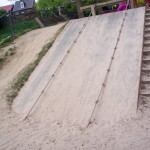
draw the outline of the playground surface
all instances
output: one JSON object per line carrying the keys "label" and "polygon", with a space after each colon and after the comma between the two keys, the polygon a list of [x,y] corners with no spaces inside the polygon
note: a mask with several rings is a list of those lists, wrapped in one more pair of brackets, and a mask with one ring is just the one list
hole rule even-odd
{"label": "playground surface", "polygon": [[49,118],[64,121],[74,122],[84,127],[88,124],[90,118],[97,122],[106,121],[111,122],[115,122],[128,116],[130,117],[136,115],[138,96],[140,72],[141,68],[141,58],[143,42],[144,8],[142,8],[135,10],[130,10],[126,12],[115,13],[71,21],[57,40],[51,50],[42,61],[30,78],[28,82],[21,91],[14,104],[14,111],[21,115],[25,118],[29,116],[37,110],[42,114],[39,110],[43,110]]}
{"label": "playground surface", "polygon": [[13,113],[9,119],[5,119],[7,126],[1,124],[0,133],[0,146],[3,149],[41,149],[64,150],[68,149],[105,150],[120,150],[131,149],[142,150],[140,149],[148,150],[150,146],[149,142],[150,138],[149,125],[150,103],[147,103],[146,107],[142,107],[138,106],[138,100],[143,44],[143,37],[145,13],[145,8],[140,8],[116,13],[108,14],[75,20],[70,21],[56,40],[51,49],[42,60],[16,98],[13,105]]}

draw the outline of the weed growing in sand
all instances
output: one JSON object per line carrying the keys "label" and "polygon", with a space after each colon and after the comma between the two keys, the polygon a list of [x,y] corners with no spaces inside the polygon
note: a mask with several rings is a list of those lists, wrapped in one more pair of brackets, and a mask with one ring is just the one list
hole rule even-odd
{"label": "weed growing in sand", "polygon": [[0,56],[0,68],[1,68],[5,61],[5,57],[3,56],[4,55]]}
{"label": "weed growing in sand", "polygon": [[3,65],[9,60],[11,56],[15,54],[16,47],[15,46],[13,47],[8,49],[5,53],[5,54],[0,55],[0,69],[2,69]]}
{"label": "weed growing in sand", "polygon": [[6,95],[6,99],[9,105],[11,106],[15,97],[17,96],[20,90],[24,85],[25,83],[29,78],[32,73],[35,69],[36,67],[40,62],[45,55],[52,46],[56,39],[63,29],[64,29],[65,25],[62,27],[61,27],[52,40],[44,46],[43,46],[42,50],[38,53],[36,60],[32,63],[30,64],[21,71],[16,77],[11,84],[11,86],[7,89],[6,90],[4,93]]}

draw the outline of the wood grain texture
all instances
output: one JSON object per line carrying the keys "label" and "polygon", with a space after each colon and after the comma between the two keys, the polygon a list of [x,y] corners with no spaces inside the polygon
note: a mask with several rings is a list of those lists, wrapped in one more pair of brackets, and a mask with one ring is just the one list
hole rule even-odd
{"label": "wood grain texture", "polygon": [[[62,122],[74,124],[84,127],[87,125],[92,113],[107,72],[112,57],[119,33],[124,15],[124,12],[120,12],[104,15],[91,17],[82,33],[58,73],[48,85],[33,109],[29,115],[38,118],[44,118],[52,123],[55,122]],[[125,117],[126,116],[135,116],[138,97],[138,93],[140,73],[141,58],[143,37],[144,13],[144,8],[135,9],[127,11],[127,15],[115,57],[102,99],[100,99],[100,103],[98,103],[93,115],[92,119],[99,123],[103,121],[116,121]],[[25,86],[20,93],[15,102],[14,106],[14,110],[21,115],[27,114],[41,93],[43,89],[48,82],[49,78],[54,72],[63,58],[76,36],[87,19],[80,19],[71,22],[62,34],[57,40],[52,49],[44,58],[38,67],[34,72]]]}
{"label": "wood grain texture", "polygon": [[85,19],[81,20],[83,21],[79,20],[78,22],[72,21],[70,21],[68,25],[66,27],[63,33],[58,37],[53,46],[42,60],[39,65],[33,73],[19,94],[14,103],[13,107],[16,113],[24,113],[26,114],[31,108],[42,92],[44,88],[57,68],[69,49],[78,33],[82,27],[85,21]]}
{"label": "wood grain texture", "polygon": [[140,9],[135,9],[127,11],[127,15],[126,18],[119,42],[114,60],[106,85],[106,87],[94,113],[93,120],[94,121],[95,119],[96,123],[99,123],[103,121],[114,122],[115,122],[126,117],[128,117],[135,116],[137,107],[138,95],[139,85],[141,66],[141,58],[143,42],[143,37],[144,19],[145,9],[143,8],[138,8]]}
{"label": "wood grain texture", "polygon": [[80,125],[84,128],[87,124],[96,101],[107,71],[112,56],[119,32],[123,18],[123,12],[117,13],[106,15],[91,17],[85,29],[75,45],[59,73],[55,78],[52,84],[49,85],[44,93],[39,100],[39,101],[31,115],[35,115],[40,116],[40,114],[48,119],[55,121],[62,122],[69,122],[73,123]]}

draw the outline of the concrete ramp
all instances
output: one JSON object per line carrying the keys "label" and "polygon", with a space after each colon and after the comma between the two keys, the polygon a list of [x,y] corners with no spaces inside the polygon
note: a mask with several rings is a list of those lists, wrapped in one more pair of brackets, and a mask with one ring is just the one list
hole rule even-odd
{"label": "concrete ramp", "polygon": [[31,76],[29,80],[22,89],[15,101],[12,109],[24,118],[31,116],[41,116],[52,121],[70,122],[71,124],[75,123],[83,127],[88,125],[92,122],[99,123],[103,121],[111,122],[115,122],[128,117],[136,115],[139,88],[139,84],[141,65],[141,60],[143,40],[143,33],[145,9],[143,8],[136,9],[115,13],[98,16],[76,20],[70,21],[66,28],[56,41],[51,50],[47,54]]}

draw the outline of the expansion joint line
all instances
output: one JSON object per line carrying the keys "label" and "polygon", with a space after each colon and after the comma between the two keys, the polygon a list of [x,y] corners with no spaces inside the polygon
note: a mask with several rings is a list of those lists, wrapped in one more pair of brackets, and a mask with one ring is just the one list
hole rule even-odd
{"label": "expansion joint line", "polygon": [[91,123],[92,125],[92,117],[93,117],[97,104],[101,101],[99,100],[103,98],[103,94],[106,86],[108,77],[111,71],[111,69],[115,56],[117,49],[121,34],[124,24],[126,15],[127,15],[127,13],[125,10],[123,18],[119,32],[117,39],[117,41],[115,45],[114,49],[110,62],[109,66],[107,70],[107,72],[105,76],[104,80],[102,84],[102,86],[99,93],[97,100],[95,102],[94,107],[91,114],[90,118],[88,122],[87,127],[88,128]]}
{"label": "expansion joint line", "polygon": [[87,25],[88,22],[90,18],[92,13],[91,12],[89,16],[88,16],[86,21],[83,25],[77,36],[70,47],[60,63],[54,72],[55,73],[51,76],[50,77],[50,78],[47,83],[45,87],[44,88],[35,102],[25,117],[24,120],[26,120],[30,114],[36,104],[48,86],[50,82],[52,85],[52,79],[54,82],[53,78],[54,80],[54,76],[55,78],[57,74],[58,74],[64,63],[68,57],[76,43],[77,43],[78,39],[83,31]]}

